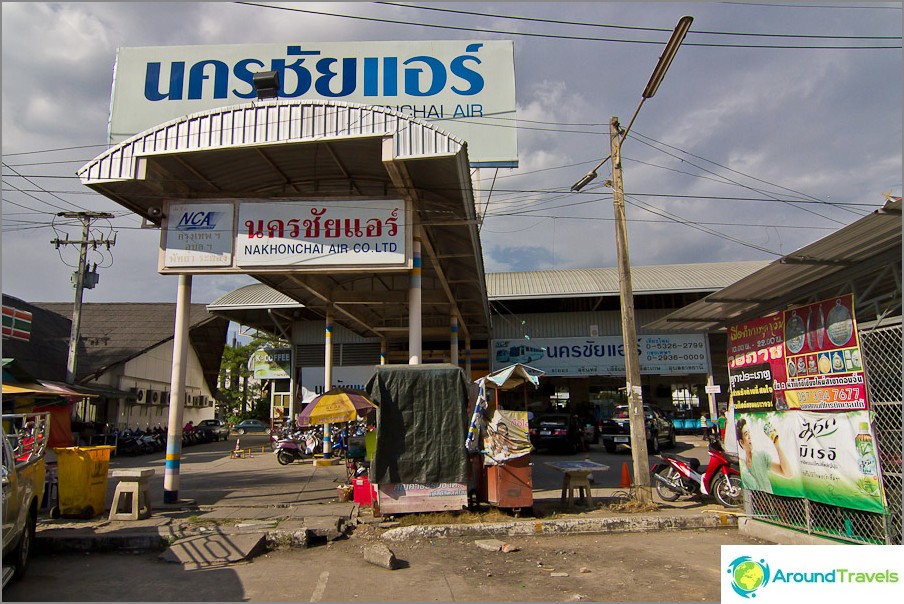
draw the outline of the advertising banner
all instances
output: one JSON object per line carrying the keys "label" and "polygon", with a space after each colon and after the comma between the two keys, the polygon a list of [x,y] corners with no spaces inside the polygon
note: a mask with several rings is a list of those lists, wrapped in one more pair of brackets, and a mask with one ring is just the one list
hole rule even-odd
{"label": "advertising banner", "polygon": [[794,308],[733,326],[729,330],[728,360],[731,395],[736,421],[734,428],[738,440],[742,481],[745,488],[785,496],[800,497],[836,506],[875,512],[884,512],[884,502],[870,421],[863,364],[857,338],[852,295],[846,295]]}
{"label": "advertising banner", "polygon": [[377,486],[377,499],[381,513],[407,513],[437,511],[460,510],[467,507],[467,483],[436,483],[420,484],[398,483],[384,483]]}
{"label": "advertising banner", "polygon": [[[527,340],[493,340],[492,356],[494,369],[499,369],[513,363],[522,363],[555,376],[626,375],[623,339],[620,335],[583,338],[539,338]],[[705,335],[701,334],[638,335],[638,351],[641,374],[672,374],[707,373],[708,369]]]}
{"label": "advertising banner", "polygon": [[737,415],[734,427],[738,438],[742,484],[747,489],[791,497],[798,497],[836,506],[880,513],[884,511],[884,498],[880,483],[878,464],[867,411],[828,413],[797,411],[790,412],[748,413]]}
{"label": "advertising banner", "polygon": [[526,455],[531,451],[528,422],[528,415],[526,411],[520,411],[496,409],[487,426],[484,444],[486,452],[484,459],[484,465],[494,465]]}
{"label": "advertising banner", "polygon": [[729,328],[728,365],[736,411],[792,410],[833,411],[868,409],[863,363],[858,341],[853,306],[853,296],[848,294],[743,323]]}
{"label": "advertising banner", "polygon": [[291,349],[285,348],[278,349],[260,349],[254,352],[249,360],[250,369],[256,379],[289,379],[291,375]]}
{"label": "advertising banner", "polygon": [[517,167],[517,129],[513,126],[516,113],[513,41],[432,40],[428,41],[354,41],[283,44],[246,44],[118,48],[111,101],[109,142],[113,145],[154,126],[192,113],[247,103],[256,99],[252,76],[257,72],[276,71],[280,81],[279,100],[318,99],[349,102],[389,108],[426,121],[468,143],[468,154],[473,167]]}

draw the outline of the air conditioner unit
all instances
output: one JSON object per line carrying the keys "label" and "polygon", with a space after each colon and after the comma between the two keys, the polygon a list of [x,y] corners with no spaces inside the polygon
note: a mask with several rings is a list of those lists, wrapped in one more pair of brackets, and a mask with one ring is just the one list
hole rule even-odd
{"label": "air conditioner unit", "polygon": [[147,402],[151,404],[159,404],[160,395],[160,391],[156,390],[148,390],[148,398]]}
{"label": "air conditioner unit", "polygon": [[169,392],[165,391],[160,391],[160,395],[159,397],[158,404],[163,405],[168,405],[169,401]]}
{"label": "air conditioner unit", "polygon": [[143,388],[131,388],[131,390],[136,396],[136,403],[141,404],[148,404],[148,390]]}

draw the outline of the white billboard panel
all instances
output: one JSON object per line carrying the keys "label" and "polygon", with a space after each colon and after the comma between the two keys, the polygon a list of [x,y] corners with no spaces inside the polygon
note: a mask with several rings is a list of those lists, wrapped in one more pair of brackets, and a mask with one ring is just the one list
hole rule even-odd
{"label": "white billboard panel", "polygon": [[344,202],[312,202],[304,201],[254,202],[240,203],[236,244],[236,267],[316,267],[345,265],[354,266],[393,265],[402,266],[406,265],[407,239],[405,202],[401,200],[356,200]]}
{"label": "white billboard panel", "polygon": [[405,201],[396,199],[312,200],[283,199],[275,202],[249,201],[173,202],[165,204],[159,263],[159,272],[188,273],[245,273],[260,269],[360,270],[364,266],[370,270],[410,268],[410,247],[409,210]]}
{"label": "white billboard panel", "polygon": [[256,99],[251,77],[258,71],[278,71],[281,84],[279,99],[327,99],[387,107],[426,121],[467,142],[471,165],[489,167],[517,167],[516,110],[514,80],[514,53],[512,41],[458,41],[339,42],[300,44],[264,44],[118,48],[112,95],[109,140],[114,144],[154,126],[191,113],[245,103]]}
{"label": "white billboard panel", "polygon": [[164,232],[164,257],[163,262],[165,267],[228,267],[232,265],[232,256],[234,235],[233,226],[233,205],[229,203],[215,203],[211,204],[173,204],[168,207],[168,227]]}

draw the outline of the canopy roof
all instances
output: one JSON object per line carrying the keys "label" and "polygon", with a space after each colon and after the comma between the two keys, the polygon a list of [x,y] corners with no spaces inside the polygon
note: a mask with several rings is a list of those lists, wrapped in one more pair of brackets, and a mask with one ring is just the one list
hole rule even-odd
{"label": "canopy roof", "polygon": [[[334,101],[309,100],[256,102],[192,114],[154,127],[111,148],[78,170],[82,183],[159,226],[162,201],[171,200],[308,198],[318,200],[386,197],[412,200],[415,223],[421,226],[422,254],[422,321],[424,336],[448,334],[450,317],[458,317],[461,334],[479,339],[489,336],[489,311],[476,213],[465,143],[426,123],[389,109]],[[363,336],[407,339],[409,271],[383,272],[364,271],[328,274],[299,272],[259,273],[251,275],[321,317],[332,304],[336,322]]]}
{"label": "canopy roof", "polygon": [[859,319],[872,311],[877,315],[901,310],[902,225],[902,198],[891,198],[883,207],[830,235],[781,258],[727,287],[645,326],[650,329],[681,331],[714,331],[792,306],[819,300],[843,293],[853,292]]}
{"label": "canopy roof", "polygon": [[491,373],[480,379],[489,381],[492,385],[492,387],[503,390],[511,390],[527,383],[532,384],[536,389],[539,385],[539,379],[544,373],[543,371],[529,366],[518,363],[504,368]]}

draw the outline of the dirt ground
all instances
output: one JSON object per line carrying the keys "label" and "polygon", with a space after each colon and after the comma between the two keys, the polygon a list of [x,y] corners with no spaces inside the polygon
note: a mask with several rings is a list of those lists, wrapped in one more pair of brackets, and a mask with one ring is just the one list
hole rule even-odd
{"label": "dirt ground", "polygon": [[476,546],[474,537],[386,543],[403,565],[397,570],[388,570],[363,561],[364,546],[377,540],[378,529],[360,525],[350,538],[308,548],[275,550],[246,563],[216,569],[185,571],[180,566],[159,561],[156,554],[64,554],[36,557],[24,581],[8,585],[3,594],[4,601],[294,601],[317,602],[393,601],[575,601],[635,602],[718,601],[720,597],[720,545],[725,544],[756,544],[761,542],[738,535],[737,529],[704,529],[623,534],[559,535],[502,538],[516,551],[487,551]]}

